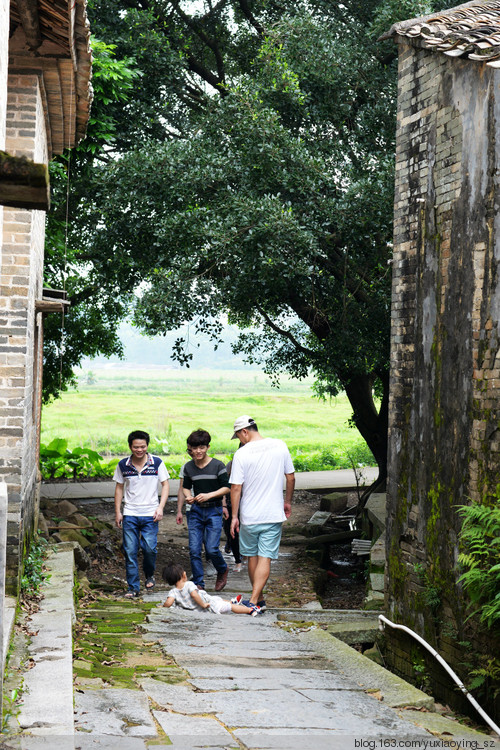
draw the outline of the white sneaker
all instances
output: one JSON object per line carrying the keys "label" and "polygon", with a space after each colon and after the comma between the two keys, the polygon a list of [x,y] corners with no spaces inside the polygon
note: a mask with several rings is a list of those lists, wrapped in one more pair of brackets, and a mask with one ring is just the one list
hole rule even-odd
{"label": "white sneaker", "polygon": [[239,564],[235,564],[234,569],[233,567],[233,572],[238,573],[240,573],[242,569],[242,565],[240,562]]}

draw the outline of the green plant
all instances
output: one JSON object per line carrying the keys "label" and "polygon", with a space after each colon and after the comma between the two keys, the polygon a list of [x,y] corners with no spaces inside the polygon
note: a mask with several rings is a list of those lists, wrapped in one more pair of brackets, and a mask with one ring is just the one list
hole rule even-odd
{"label": "green plant", "polygon": [[425,692],[428,687],[429,687],[430,679],[425,661],[425,660],[422,656],[413,654],[412,667],[417,687]]}
{"label": "green plant", "polygon": [[500,507],[498,503],[500,499],[500,485],[498,485],[492,505],[487,504],[488,498],[482,503],[474,502],[470,505],[458,507],[458,512],[464,519],[460,535],[460,540],[463,550],[459,555],[459,562],[465,571],[459,578],[470,598],[474,611],[469,615],[479,614],[479,618],[488,628],[498,627],[500,623]]}
{"label": "green plant", "polygon": [[483,659],[481,665],[470,671],[469,675],[472,679],[468,687],[471,690],[479,689],[487,693],[491,690],[494,699],[500,694],[500,660],[497,656],[493,658]]}
{"label": "green plant", "polygon": [[429,609],[435,621],[436,620],[438,611],[441,604],[441,591],[431,580],[427,572],[419,562],[414,565],[414,570],[420,580],[421,584],[424,588],[422,596],[424,603]]}
{"label": "green plant", "polygon": [[43,479],[53,479],[62,477],[75,479],[97,476],[112,476],[119,459],[113,459],[107,463],[103,463],[101,455],[90,448],[77,447],[72,451],[68,449],[68,441],[60,438],[55,438],[48,445],[40,444],[40,469]]}
{"label": "green plant", "polygon": [[20,711],[17,701],[19,697],[19,689],[12,689],[9,694],[3,696],[2,717],[0,732],[3,733],[7,730],[9,721],[13,717],[17,717]]}
{"label": "green plant", "polygon": [[23,564],[23,572],[21,580],[21,591],[24,596],[28,596],[39,593],[40,587],[43,581],[48,580],[50,576],[44,571],[43,566],[47,553],[47,548],[48,544],[44,538],[35,535],[31,541],[28,554],[24,557]]}

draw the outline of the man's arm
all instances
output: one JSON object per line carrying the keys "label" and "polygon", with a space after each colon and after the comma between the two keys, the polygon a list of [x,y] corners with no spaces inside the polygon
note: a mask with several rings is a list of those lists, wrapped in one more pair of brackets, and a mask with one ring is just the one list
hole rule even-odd
{"label": "man's arm", "polygon": [[159,522],[162,518],[165,505],[168,499],[169,493],[169,483],[168,479],[161,482],[161,487],[162,485],[160,500],[159,504],[153,516],[153,520]]}
{"label": "man's arm", "polygon": [[123,515],[121,511],[121,505],[123,500],[124,488],[123,484],[117,482],[115,486],[115,493],[114,497],[115,505],[115,522],[117,527],[121,529],[123,519]]}
{"label": "man's arm", "polygon": [[232,516],[230,534],[234,538],[236,533],[239,532],[239,521],[238,514],[240,502],[242,491],[242,484],[231,484],[231,500]]}
{"label": "man's arm", "polygon": [[205,493],[200,493],[194,497],[194,500],[200,503],[228,494],[230,492],[230,488],[228,486],[224,486],[220,488],[211,492]]}
{"label": "man's arm", "polygon": [[183,518],[182,511],[185,499],[183,489],[183,478],[180,478],[179,488],[177,496],[177,505],[176,524],[182,524]]}
{"label": "man's arm", "polygon": [[291,514],[291,510],[293,494],[295,485],[295,477],[294,473],[285,474],[285,488],[284,507],[284,511],[286,518],[289,518]]}

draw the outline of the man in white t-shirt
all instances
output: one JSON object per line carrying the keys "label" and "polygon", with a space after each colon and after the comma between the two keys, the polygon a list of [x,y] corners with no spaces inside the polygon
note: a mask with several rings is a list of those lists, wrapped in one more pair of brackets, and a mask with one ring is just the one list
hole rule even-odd
{"label": "man in white t-shirt", "polygon": [[[293,464],[286,444],[281,440],[262,437],[253,418],[243,415],[235,421],[233,439],[238,439],[242,445],[234,455],[230,475],[232,513],[231,532],[233,536],[238,530],[240,535],[240,553],[248,558],[248,570],[253,591],[248,602],[264,609],[263,591],[270,574],[271,560],[277,559],[283,523],[290,515],[295,481]],[[283,498],[283,477],[285,477],[285,495]],[[238,602],[244,604],[248,603],[240,596]]]}
{"label": "man in white t-shirt", "polygon": [[[125,598],[134,598],[139,595],[140,585],[138,558],[139,547],[142,549],[146,591],[152,591],[155,585],[154,577],[156,560],[158,528],[168,496],[169,488],[169,474],[162,460],[148,452],[149,434],[138,429],[129,434],[128,442],[132,455],[119,461],[112,479],[116,482],[115,495],[115,514],[116,526],[123,529],[123,549],[125,557],[128,591]],[[161,497],[158,501],[158,482],[161,482]],[[122,501],[124,505],[122,512]]]}

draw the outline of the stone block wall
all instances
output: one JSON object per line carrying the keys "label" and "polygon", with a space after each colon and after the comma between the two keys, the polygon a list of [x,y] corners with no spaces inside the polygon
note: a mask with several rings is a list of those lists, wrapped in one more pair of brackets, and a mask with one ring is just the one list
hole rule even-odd
{"label": "stone block wall", "polygon": [[400,41],[391,348],[391,399],[390,403],[386,605],[389,617],[410,627],[432,643],[464,678],[464,669],[456,643],[468,641],[485,650],[489,648],[467,620],[466,601],[458,583],[458,535],[461,523],[455,506],[483,497],[500,483],[500,357],[498,330],[500,318],[500,230],[497,207],[500,134],[499,72],[479,62],[449,57]]}
{"label": "stone block wall", "polygon": [[[8,565],[5,586],[10,593],[16,593],[19,574],[19,562],[26,536],[30,536],[36,523],[37,504],[36,500],[38,463],[38,396],[41,385],[42,347],[41,313],[36,314],[35,301],[42,297],[45,212],[10,208],[4,208],[0,276],[0,453],[0,476],[8,485],[9,501],[8,524]],[[9,78],[6,126],[6,150],[13,155],[24,155],[37,162],[47,162],[47,148],[43,102],[43,92],[38,75],[11,74]]]}

